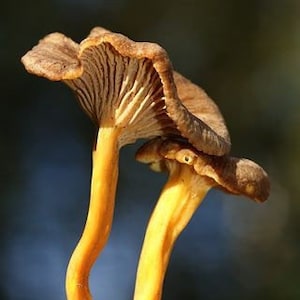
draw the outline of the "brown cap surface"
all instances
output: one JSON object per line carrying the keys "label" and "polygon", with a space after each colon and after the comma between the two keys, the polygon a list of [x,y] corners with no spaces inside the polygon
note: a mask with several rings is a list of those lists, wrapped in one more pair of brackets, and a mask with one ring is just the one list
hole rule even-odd
{"label": "brown cap surface", "polygon": [[270,190],[270,184],[267,173],[259,165],[252,161],[244,158],[238,158],[227,156],[218,157],[205,154],[197,150],[185,142],[168,139],[162,139],[158,138],[150,141],[140,148],[136,155],[136,159],[141,162],[149,164],[155,171],[164,171],[167,167],[167,162],[173,161],[179,164],[186,164],[191,166],[195,171],[195,175],[205,177],[211,184],[233,194],[243,195],[259,202],[263,202],[268,198]]}
{"label": "brown cap surface", "polygon": [[23,56],[22,61],[28,72],[56,81],[62,80],[74,90],[82,107],[94,122],[100,126],[114,126],[121,129],[120,144],[122,145],[133,142],[139,138],[149,138],[157,136],[178,135],[188,140],[195,148],[209,154],[222,155],[230,151],[230,139],[223,119],[217,107],[201,89],[177,73],[174,73],[166,51],[157,44],[144,42],[135,42],[120,34],[111,32],[101,27],[96,27],[91,32],[89,36],[79,44],[59,33],[53,33],[45,37],[33,49]]}
{"label": "brown cap surface", "polygon": [[[222,115],[219,109],[212,99],[210,99],[203,89],[193,83],[178,73],[174,71],[174,78],[177,90],[178,96],[189,113],[180,123],[179,119],[177,120],[178,126],[181,132],[185,132],[188,140],[194,147],[208,154],[221,155],[229,152],[231,147],[230,137]],[[215,149],[220,149],[217,153]],[[179,118],[178,113],[176,116]]]}

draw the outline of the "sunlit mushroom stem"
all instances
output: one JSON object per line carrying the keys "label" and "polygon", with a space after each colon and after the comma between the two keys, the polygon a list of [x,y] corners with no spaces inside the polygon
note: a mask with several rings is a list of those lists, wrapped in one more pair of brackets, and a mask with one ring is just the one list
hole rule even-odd
{"label": "sunlit mushroom stem", "polygon": [[84,230],[82,236],[73,253],[68,266],[66,277],[66,292],[68,300],[81,300],[92,299],[89,289],[88,279],[90,271],[96,259],[108,240],[111,228],[113,217],[118,171],[118,138],[119,132],[114,128],[104,128],[99,129],[97,144],[93,154],[93,168],[91,182],[91,189],[89,210]]}
{"label": "sunlit mushroom stem", "polygon": [[187,225],[196,210],[202,201],[211,186],[203,178],[196,174],[190,166],[173,162],[168,162],[170,174],[168,181],[165,185],[150,219],[146,232],[138,267],[137,273],[134,300],[157,300],[161,299],[163,282],[172,249],[177,238],[182,231]]}

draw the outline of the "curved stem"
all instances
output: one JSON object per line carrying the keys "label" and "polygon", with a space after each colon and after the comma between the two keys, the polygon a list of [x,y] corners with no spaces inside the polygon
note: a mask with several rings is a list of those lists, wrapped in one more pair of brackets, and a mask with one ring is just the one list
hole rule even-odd
{"label": "curved stem", "polygon": [[83,233],[73,253],[68,266],[66,277],[66,289],[67,299],[72,300],[83,300],[92,299],[88,282],[89,274],[92,267],[99,254],[104,247],[108,239],[110,233],[113,217],[115,199],[116,185],[117,185],[119,152],[118,145],[118,130],[114,128],[100,128],[98,134],[96,148],[93,153],[93,168],[91,182],[91,188],[90,201],[87,219]]}
{"label": "curved stem", "polygon": [[135,289],[134,300],[157,300],[161,299],[163,283],[171,252],[177,238],[185,227],[186,227],[192,216],[202,201],[210,187],[206,181],[198,175],[197,176],[189,165],[176,165],[170,170],[170,175],[168,181],[165,185],[148,224],[142,249],[138,267]]}

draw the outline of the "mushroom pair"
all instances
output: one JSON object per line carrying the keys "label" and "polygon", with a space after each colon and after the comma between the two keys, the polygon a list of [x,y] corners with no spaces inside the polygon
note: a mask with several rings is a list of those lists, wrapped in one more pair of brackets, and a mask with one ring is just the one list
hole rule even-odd
{"label": "mushroom pair", "polygon": [[[230,139],[223,119],[215,103],[198,87],[173,70],[165,50],[156,44],[132,41],[121,34],[114,33],[96,26],[85,40],[78,44],[60,33],[53,33],[47,36],[21,59],[28,72],[56,81],[62,81],[74,91],[82,108],[95,123],[98,133],[93,154],[93,166],[91,182],[90,204],[84,231],[70,259],[66,277],[66,291],[68,299],[91,299],[88,282],[89,273],[94,263],[107,241],[112,224],[118,173],[119,150],[124,145],[135,142],[139,138],[154,139],[140,149],[137,155],[138,160],[149,163],[156,169],[169,169],[170,176],[149,224],[141,256],[136,285],[135,299],[159,299],[165,270],[173,243],[210,187],[217,184],[234,193],[242,193],[261,201],[267,198],[269,190],[267,176],[261,168],[249,161],[234,159],[227,156],[230,149]],[[167,212],[169,223],[161,224]],[[154,236],[157,231],[163,235],[158,239]],[[194,173],[199,176],[190,177]],[[161,267],[155,269],[156,264]]]}

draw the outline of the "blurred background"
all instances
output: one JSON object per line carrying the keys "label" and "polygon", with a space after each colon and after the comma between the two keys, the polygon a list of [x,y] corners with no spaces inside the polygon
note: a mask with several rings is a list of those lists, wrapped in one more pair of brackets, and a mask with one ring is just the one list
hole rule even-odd
{"label": "blurred background", "polygon": [[[269,0],[212,0],[208,1],[198,0],[175,1],[159,0],[144,1],[136,0],[48,0],[12,1],[1,3],[0,34],[1,97],[0,120],[0,227],[0,299],[7,300],[64,299],[64,280],[67,263],[83,229],[88,205],[91,164],[91,152],[95,131],[91,122],[80,109],[71,91],[61,83],[55,83],[27,74],[19,59],[46,34],[59,30],[79,43],[93,27],[99,25],[124,34],[135,40],[157,42],[167,50],[173,63],[174,68],[204,88],[219,106],[226,120],[232,139],[232,155],[250,158],[265,167],[271,177],[272,191],[268,202],[260,205],[242,197],[230,196],[215,190],[211,191],[176,244],[167,273],[163,299],[186,299],[257,299],[300,299],[300,204],[299,200],[300,120],[300,2],[296,0],[277,1]],[[166,175],[153,173],[144,165],[133,160],[138,144],[124,147],[121,154],[120,173],[114,223],[110,241],[91,274],[91,286],[94,299],[132,299],[136,266],[146,224],[161,189],[166,179]]]}

